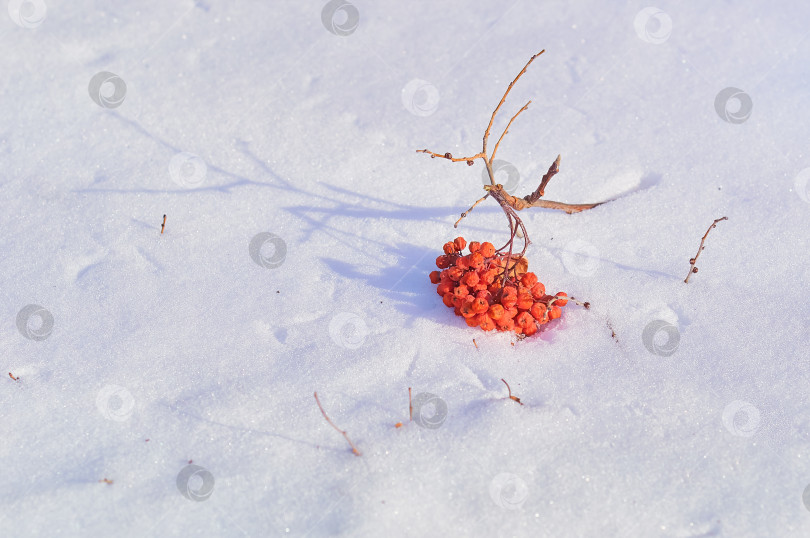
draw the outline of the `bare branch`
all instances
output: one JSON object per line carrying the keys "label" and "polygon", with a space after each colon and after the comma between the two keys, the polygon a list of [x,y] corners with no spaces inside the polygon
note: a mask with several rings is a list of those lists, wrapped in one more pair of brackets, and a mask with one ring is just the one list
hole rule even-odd
{"label": "bare branch", "polygon": [[545,48],[538,53],[532,56],[523,68],[509,85],[498,105],[493,112],[483,138],[483,149],[482,153],[486,154],[487,141],[495,118],[500,108],[514,85],[525,72],[529,66],[537,57],[545,52]]}
{"label": "bare branch", "polygon": [[717,223],[724,220],[728,220],[728,218],[724,216],[724,217],[714,220],[702,238],[700,244],[698,251],[695,257],[690,260],[690,268],[689,273],[684,281],[686,283],[688,283],[689,278],[693,273],[697,273],[698,269],[695,265],[698,258],[700,254],[704,248],[704,243],[711,230],[716,227]]}
{"label": "bare branch", "polygon": [[333,423],[324,410],[320,402],[317,393],[315,391],[314,396],[318,406],[322,414],[328,423],[337,431],[342,434],[351,447],[353,453],[357,456],[361,456],[361,454],[344,430],[341,430]]}
{"label": "bare branch", "polygon": [[531,100],[530,100],[511,118],[505,129],[497,142],[493,150],[492,154],[488,159],[490,164],[493,162],[499,146],[501,142],[507,133],[512,123],[517,117],[521,113],[526,110],[531,103]]}
{"label": "bare branch", "polygon": [[417,153],[426,153],[430,155],[432,159],[437,157],[446,159],[450,160],[454,162],[465,162],[471,167],[474,159],[479,158],[486,160],[486,156],[483,152],[475,155],[471,157],[467,157],[457,158],[453,157],[451,153],[447,152],[443,154],[436,153],[426,149],[421,150],[416,150]]}
{"label": "bare branch", "polygon": [[512,395],[510,386],[509,385],[503,378],[501,380],[507,387],[509,394],[509,399],[510,399],[516,402],[521,405],[524,405],[520,400],[518,397]]}
{"label": "bare branch", "polygon": [[534,193],[526,196],[524,198],[527,202],[532,203],[536,201],[544,195],[544,189],[554,175],[556,175],[559,171],[559,165],[561,158],[559,154],[556,159],[549,168],[547,172],[543,177],[539,186]]}

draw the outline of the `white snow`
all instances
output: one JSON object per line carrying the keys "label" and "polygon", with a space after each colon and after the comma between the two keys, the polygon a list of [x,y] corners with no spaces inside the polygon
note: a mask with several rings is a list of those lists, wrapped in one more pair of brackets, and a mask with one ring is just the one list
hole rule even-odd
{"label": "white snow", "polygon": [[[775,2],[662,3],[552,2],[292,2],[12,0],[0,15],[0,268],[3,322],[0,326],[0,534],[7,536],[666,536],[807,536],[810,531],[810,432],[808,385],[810,158],[807,146],[810,6]],[[493,128],[490,150],[509,118],[530,98],[533,104],[515,122],[496,155],[520,171],[517,195],[529,194],[558,153],[562,169],[546,189],[547,198],[573,203],[615,199],[580,215],[535,209],[522,212],[530,235],[529,264],[548,288],[591,301],[590,311],[570,304],[560,320],[526,341],[469,328],[442,304],[427,276],[445,240],[506,241],[506,219],[492,200],[480,205],[454,230],[455,219],[483,194],[480,160],[472,168],[416,153],[417,149],[475,155],[493,108],[529,56],[546,49],[515,86]],[[438,397],[423,407],[422,425],[408,421],[408,388]],[[701,237],[712,220],[723,216],[697,263],[700,272],[683,282]],[[358,445],[360,458],[324,419],[312,395],[315,390],[329,416]],[[259,233],[287,249],[248,248]],[[667,322],[648,346],[641,335],[656,320]],[[726,88],[739,97],[716,109],[716,97]],[[525,405],[509,401],[502,377]]]}

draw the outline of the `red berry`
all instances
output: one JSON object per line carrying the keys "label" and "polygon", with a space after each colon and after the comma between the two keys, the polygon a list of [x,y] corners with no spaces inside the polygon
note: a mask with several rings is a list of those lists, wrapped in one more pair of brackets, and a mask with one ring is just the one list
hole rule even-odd
{"label": "red berry", "polygon": [[460,252],[464,249],[467,244],[466,240],[462,237],[458,237],[453,241],[456,251]]}
{"label": "red berry", "polygon": [[544,324],[547,320],[547,306],[543,303],[537,302],[530,308],[530,314],[539,322]]}
{"label": "red berry", "polygon": [[480,322],[479,325],[482,330],[486,331],[490,331],[495,329],[495,323],[489,315],[485,314],[481,314]]}
{"label": "red berry", "polygon": [[492,319],[497,321],[503,317],[505,311],[504,307],[500,304],[492,304],[488,310],[488,314]]}
{"label": "red berry", "polygon": [[534,299],[540,300],[545,294],[545,286],[540,282],[536,282],[531,288],[531,293]]}
{"label": "red berry", "polygon": [[468,271],[462,279],[463,283],[471,287],[476,286],[479,282],[479,277],[477,273],[473,271]]}
{"label": "red berry", "polygon": [[453,267],[448,270],[448,276],[452,281],[457,282],[463,277],[465,273],[464,270],[457,267]]}
{"label": "red berry", "polygon": [[440,269],[444,269],[450,266],[450,261],[448,256],[447,255],[444,255],[437,257],[436,262],[437,267]]}
{"label": "red berry", "polygon": [[456,247],[453,242],[446,242],[443,247],[443,251],[447,254],[452,254],[456,252]]}
{"label": "red berry", "polygon": [[526,272],[521,278],[521,284],[528,288],[532,288],[533,285],[537,283],[538,279],[536,275],[531,272]]}
{"label": "red berry", "polygon": [[518,310],[526,311],[533,307],[534,301],[530,293],[526,292],[522,292],[518,294],[516,306],[517,306]]}
{"label": "red berry", "polygon": [[470,253],[474,253],[478,251],[479,250],[481,245],[479,242],[474,241],[469,243],[469,247]]}
{"label": "red berry", "polygon": [[535,319],[529,313],[524,311],[519,314],[515,320],[516,325],[524,329],[530,325],[535,325]]}
{"label": "red berry", "polygon": [[483,313],[488,311],[489,305],[486,299],[476,297],[472,303],[472,308],[474,312],[479,313]]}
{"label": "red berry", "polygon": [[[566,299],[556,299],[555,304],[560,306],[564,306],[567,304],[568,300]],[[567,297],[567,294],[564,292],[558,292],[555,297]]]}
{"label": "red berry", "polygon": [[559,306],[553,305],[549,311],[549,315],[550,319],[556,319],[560,317],[561,317],[561,310]]}
{"label": "red berry", "polygon": [[441,277],[439,271],[438,271],[433,270],[429,275],[430,280],[432,284],[437,284],[441,281]]}
{"label": "red berry", "polygon": [[443,295],[442,300],[443,298],[443,303],[448,307],[454,307],[454,295],[451,293],[447,293]]}
{"label": "red berry", "polygon": [[485,242],[480,245],[480,253],[486,258],[491,258],[495,253],[495,249],[493,244],[489,242]]}

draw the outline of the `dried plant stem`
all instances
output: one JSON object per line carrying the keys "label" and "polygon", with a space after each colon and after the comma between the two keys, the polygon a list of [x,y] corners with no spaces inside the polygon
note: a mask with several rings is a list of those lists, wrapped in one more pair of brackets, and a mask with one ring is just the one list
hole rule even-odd
{"label": "dried plant stem", "polygon": [[409,421],[412,421],[413,408],[412,403],[412,391],[411,387],[408,388],[409,396]]}
{"label": "dried plant stem", "polygon": [[688,283],[689,278],[693,273],[697,273],[698,269],[696,266],[697,259],[704,248],[704,243],[711,230],[716,227],[717,223],[724,220],[728,220],[728,218],[724,216],[724,217],[714,220],[702,238],[700,244],[699,248],[695,257],[690,260],[690,268],[689,273],[684,281],[686,283]]}
{"label": "dried plant stem", "polygon": [[161,234],[163,234],[165,228],[167,215],[164,214],[163,219],[162,225],[161,228]]}
{"label": "dried plant stem", "polygon": [[342,434],[351,447],[353,453],[357,456],[361,456],[361,454],[349,437],[346,431],[340,429],[333,423],[324,410],[320,402],[318,397],[317,392],[314,392],[314,396],[317,404],[323,416],[328,423],[337,431]]}
{"label": "dried plant stem", "polygon": [[518,397],[512,395],[511,390],[511,388],[507,382],[502,378],[501,377],[501,381],[507,386],[509,396],[507,397],[512,400],[516,402],[521,405],[524,405],[520,400]]}
{"label": "dried plant stem", "polygon": [[530,242],[526,228],[516,212],[529,207],[538,207],[565,211],[570,214],[593,208],[605,202],[578,204],[571,204],[541,199],[546,187],[553,176],[559,172],[560,155],[554,162],[543,177],[539,186],[534,192],[523,198],[518,198],[507,193],[502,185],[496,183],[492,163],[502,141],[517,117],[529,107],[531,100],[527,103],[512,116],[496,143],[491,156],[487,151],[488,140],[496,117],[513,87],[536,58],[546,51],[542,50],[531,57],[507,88],[492,114],[483,136],[482,151],[472,156],[457,158],[448,152],[443,154],[434,152],[427,149],[417,150],[417,152],[429,154],[433,158],[442,158],[455,162],[466,162],[469,166],[473,165],[475,159],[483,159],[491,184],[483,186],[487,194],[472,205],[455,223],[454,228],[481,202],[490,196],[496,200],[506,215],[510,233],[509,241],[498,252],[507,251],[507,260],[506,269],[503,273],[503,286],[507,282],[509,269],[513,255],[513,244],[516,236],[524,240],[523,249],[514,257],[523,257]]}

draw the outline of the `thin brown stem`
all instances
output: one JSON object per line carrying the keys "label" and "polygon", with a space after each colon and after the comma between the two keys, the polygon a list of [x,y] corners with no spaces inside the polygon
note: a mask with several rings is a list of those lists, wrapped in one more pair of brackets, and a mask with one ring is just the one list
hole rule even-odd
{"label": "thin brown stem", "polygon": [[351,447],[353,453],[357,456],[361,456],[361,454],[357,448],[348,436],[346,431],[339,429],[331,420],[326,413],[321,404],[318,397],[317,392],[314,392],[314,396],[317,404],[322,414],[327,422],[337,431],[342,434]]}
{"label": "thin brown stem", "polygon": [[705,247],[704,248],[704,243],[711,230],[716,227],[717,223],[724,220],[728,220],[727,216],[717,219],[716,218],[707,230],[701,240],[699,248],[695,257],[690,259],[690,268],[689,273],[684,281],[686,283],[688,283],[689,277],[694,273],[698,273],[698,268],[696,267],[696,263],[699,256]]}
{"label": "thin brown stem", "polygon": [[462,213],[460,217],[456,222],[454,225],[454,228],[458,228],[457,227],[461,220],[467,216],[477,205],[483,201],[488,197],[489,197],[489,194],[486,194],[486,195],[477,201],[466,211]]}
{"label": "thin brown stem", "polygon": [[545,52],[544,48],[538,53],[532,56],[523,68],[509,85],[502,98],[493,112],[483,138],[483,148],[482,152],[486,154],[487,141],[495,118],[500,108],[514,85],[525,72],[529,66],[537,57]]}
{"label": "thin brown stem", "polygon": [[412,391],[411,387],[408,388],[409,396],[409,420],[412,421],[413,408],[412,403]]}
{"label": "thin brown stem", "polygon": [[509,395],[509,399],[513,400],[514,401],[521,405],[524,405],[520,400],[518,397],[512,395],[510,386],[509,385],[502,377],[501,380],[507,387]]}
{"label": "thin brown stem", "polygon": [[455,162],[467,162],[468,165],[472,165],[474,159],[479,158],[486,159],[486,155],[482,152],[470,157],[465,157],[459,158],[453,157],[451,153],[447,152],[443,154],[436,153],[431,151],[427,149],[421,150],[416,150],[417,153],[425,153],[431,155],[431,158],[443,158]]}
{"label": "thin brown stem", "polygon": [[502,134],[498,140],[489,159],[490,164],[493,162],[498,149],[501,142],[505,136],[508,132],[509,128],[518,115],[525,111],[531,103],[531,100],[530,100],[511,118]]}

